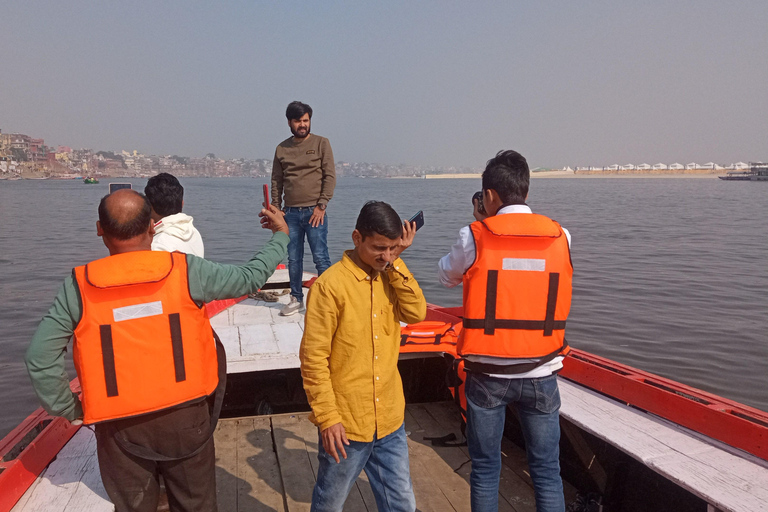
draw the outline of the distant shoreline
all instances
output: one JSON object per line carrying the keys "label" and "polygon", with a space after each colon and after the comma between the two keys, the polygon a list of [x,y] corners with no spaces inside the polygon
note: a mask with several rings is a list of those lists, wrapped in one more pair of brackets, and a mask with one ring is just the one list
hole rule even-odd
{"label": "distant shoreline", "polygon": [[[708,170],[704,172],[668,172],[640,172],[622,171],[618,173],[614,171],[592,172],[557,171],[536,171],[531,173],[531,178],[538,179],[551,179],[555,178],[576,179],[698,179],[714,179],[726,174],[721,171],[716,173]],[[338,176],[338,178],[381,179],[411,180],[416,179],[440,180],[449,179],[481,179],[482,174],[446,174],[419,176]],[[61,180],[82,179],[82,177],[77,178],[63,177],[47,177],[39,173],[24,173],[27,175],[16,175],[9,180]],[[248,178],[245,176],[190,176],[178,175],[182,179],[197,178]],[[147,178],[144,176],[113,176],[97,175],[101,179],[118,179]],[[10,181],[5,177],[0,175],[0,181]],[[262,179],[269,179],[269,176],[263,176]]]}

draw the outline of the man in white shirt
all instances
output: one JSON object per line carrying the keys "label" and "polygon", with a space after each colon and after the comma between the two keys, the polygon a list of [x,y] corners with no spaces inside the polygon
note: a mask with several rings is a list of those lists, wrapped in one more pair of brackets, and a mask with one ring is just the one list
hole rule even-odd
{"label": "man in white shirt", "polygon": [[152,243],[152,250],[173,252],[178,251],[204,258],[204,246],[202,238],[199,232],[194,226],[192,217],[182,213],[183,201],[183,188],[176,177],[168,173],[161,173],[148,180],[144,192],[150,203],[152,208],[151,214],[154,225],[155,234]]}
{"label": "man in white shirt", "polygon": [[460,230],[458,240],[439,263],[438,276],[443,286],[452,287],[464,283],[464,325],[458,349],[466,361],[467,437],[472,464],[471,483],[471,503],[473,512],[497,511],[501,456],[501,445],[507,405],[513,404],[517,410],[524,436],[538,512],[564,511],[565,507],[559,464],[559,415],[560,399],[556,376],[569,349],[564,337],[565,323],[570,307],[572,284],[572,268],[570,258],[570,234],[551,219],[533,213],[526,204],[530,175],[526,159],[515,151],[502,151],[488,162],[482,177],[482,201],[473,200],[476,222]]}

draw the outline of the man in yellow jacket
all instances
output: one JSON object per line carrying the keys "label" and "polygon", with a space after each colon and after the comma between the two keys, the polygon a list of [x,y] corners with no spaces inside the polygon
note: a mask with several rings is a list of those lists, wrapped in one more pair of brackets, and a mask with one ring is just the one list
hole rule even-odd
{"label": "man in yellow jacket", "polygon": [[310,419],[319,429],[319,468],[311,506],[313,512],[340,512],[351,488],[361,471],[366,470],[380,512],[391,511],[414,512],[415,503],[409,470],[408,451],[404,426],[405,403],[401,379],[397,368],[400,334],[400,322],[415,323],[422,321],[426,314],[426,301],[418,284],[399,255],[412,244],[415,234],[415,223],[402,223],[396,212],[387,203],[371,201],[365,204],[360,213],[352,237],[355,247],[319,277],[309,291],[304,334],[300,350],[301,368],[304,386],[312,412]]}

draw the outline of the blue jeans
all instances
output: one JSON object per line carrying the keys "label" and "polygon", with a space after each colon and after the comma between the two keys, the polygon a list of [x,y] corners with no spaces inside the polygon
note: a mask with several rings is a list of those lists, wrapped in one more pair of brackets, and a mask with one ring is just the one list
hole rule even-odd
{"label": "blue jeans", "polygon": [[288,263],[291,295],[302,301],[303,297],[302,285],[303,269],[304,245],[305,234],[310,246],[318,276],[331,266],[327,243],[328,219],[327,212],[323,219],[323,223],[314,228],[308,223],[315,207],[285,207],[285,220],[289,228]]}
{"label": "blue jeans", "polygon": [[323,449],[321,437],[319,440],[318,453],[319,467],[310,512],[341,512],[349,492],[363,469],[369,479],[379,512],[414,512],[416,508],[412,484],[410,477],[407,441],[404,424],[398,430],[380,439],[375,439],[371,442],[362,442],[350,441],[350,445],[345,447],[347,459],[341,458],[339,464]]}
{"label": "blue jeans", "polygon": [[562,481],[560,476],[559,455],[560,428],[559,423],[560,398],[556,375],[533,379],[517,379],[495,378],[487,375],[467,372],[466,385],[467,409],[467,438],[472,467],[470,480],[471,486],[471,512],[494,512],[498,510],[498,495],[501,466],[501,442],[504,429],[506,406],[513,403],[517,410],[525,441],[529,468],[534,487],[537,512],[563,512],[565,507]]}

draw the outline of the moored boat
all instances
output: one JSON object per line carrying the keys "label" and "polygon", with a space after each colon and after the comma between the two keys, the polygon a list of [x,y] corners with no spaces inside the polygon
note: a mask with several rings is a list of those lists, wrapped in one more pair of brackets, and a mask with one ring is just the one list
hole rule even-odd
{"label": "moored boat", "polygon": [[[605,510],[738,510],[751,511],[768,510],[768,488],[758,483],[768,481],[768,414],[643,371],[574,349],[566,359],[561,373],[562,419],[561,464],[569,502],[579,493],[603,504]],[[276,510],[307,510],[315,473],[317,432],[307,419],[307,407],[299,373],[298,349],[303,330],[303,317],[299,314],[283,318],[278,313],[287,296],[266,294],[209,304],[206,310],[227,351],[229,378],[226,397],[227,419],[222,420],[216,433],[219,510],[271,509]],[[56,510],[112,510],[100,482],[92,432],[38,410],[0,443],[0,511]],[[423,352],[403,348],[400,365],[407,400],[406,421],[414,486],[419,510],[469,510],[468,457],[466,447],[430,441],[450,434],[461,438],[461,418],[445,379],[454,356],[449,342],[440,350]],[[532,490],[513,413],[509,413],[499,510],[534,510]],[[426,322],[419,327],[403,328],[404,335],[428,338],[441,325],[460,328],[462,309],[429,306]],[[376,510],[365,478],[359,479],[344,510]],[[286,287],[287,271],[278,270],[263,291]]]}
{"label": "moored boat", "polygon": [[90,177],[85,177],[83,180],[84,184],[98,184],[99,182],[99,180],[97,178],[88,176]]}
{"label": "moored boat", "polygon": [[747,171],[739,171],[729,172],[724,176],[718,176],[721,180],[736,181],[768,181],[768,163],[758,162],[749,162],[750,169]]}

